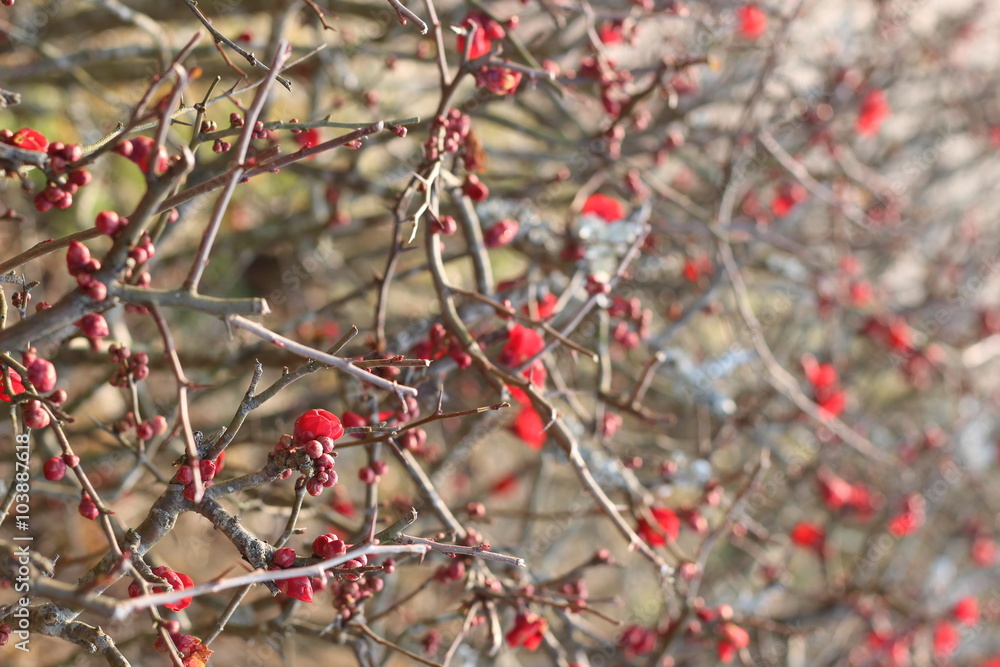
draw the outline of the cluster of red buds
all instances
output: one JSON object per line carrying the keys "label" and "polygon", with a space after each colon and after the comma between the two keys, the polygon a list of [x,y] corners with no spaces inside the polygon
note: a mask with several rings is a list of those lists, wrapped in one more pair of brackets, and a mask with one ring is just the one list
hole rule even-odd
{"label": "cluster of red buds", "polygon": [[128,347],[115,345],[111,345],[108,351],[112,360],[117,366],[109,381],[112,386],[121,387],[127,387],[129,383],[129,378],[138,381],[145,379],[149,373],[149,359],[147,354],[143,353],[132,354]]}
{"label": "cluster of red buds", "polygon": [[[264,128],[264,123],[259,120],[255,122],[251,136],[252,139],[267,139],[271,137],[271,131]],[[245,121],[241,114],[237,112],[232,112],[229,117],[230,123],[230,127],[235,128],[241,128],[245,126]]]}
{"label": "cluster of red buds", "polygon": [[[274,455],[287,455],[299,451],[306,453],[312,461],[313,473],[306,483],[307,492],[312,496],[319,496],[325,488],[333,487],[338,481],[338,473],[334,470],[335,464],[334,442],[344,434],[344,427],[339,418],[328,411],[320,409],[312,409],[301,415],[296,421],[294,427],[294,435],[282,435],[274,449]],[[291,477],[291,470],[285,470],[283,478]]]}
{"label": "cluster of red buds", "polygon": [[253,130],[251,134],[251,139],[268,139],[271,135],[271,131],[264,128],[264,123],[259,120],[255,122]]}
{"label": "cluster of red buds", "polygon": [[[214,460],[203,459],[199,461],[199,472],[202,483],[205,488],[211,486],[215,477],[224,467],[225,457],[224,451]],[[176,481],[184,485],[183,496],[190,501],[194,502],[196,498],[196,486],[194,483],[194,472],[191,464],[184,464],[179,467],[176,477]]]}
{"label": "cluster of red buds", "polygon": [[447,116],[439,115],[434,118],[428,140],[424,143],[425,153],[428,160],[436,160],[442,153],[455,155],[464,144],[471,127],[471,118],[457,109],[451,109]]}
{"label": "cluster of red buds", "polygon": [[611,297],[611,303],[608,311],[610,316],[619,320],[616,324],[613,333],[613,339],[627,349],[632,349],[638,346],[641,340],[649,338],[652,319],[652,310],[643,308],[639,299],[635,297],[628,299],[616,294]]}
{"label": "cluster of red buds", "polygon": [[134,430],[138,439],[144,441],[148,440],[155,436],[164,434],[167,430],[168,424],[165,418],[160,415],[155,416],[150,419],[140,422],[136,420],[134,412],[130,411],[122,418],[115,422],[114,427],[115,432],[120,435]]}
{"label": "cluster of red buds", "polygon": [[[152,573],[156,576],[166,580],[174,591],[184,590],[194,586],[194,582],[188,575],[174,571],[167,566],[159,566],[152,569]],[[186,608],[192,603],[193,597],[185,597],[175,602],[164,604],[166,608],[176,612]],[[143,593],[139,582],[133,580],[128,587],[128,594],[130,598],[140,597]],[[155,584],[152,588],[152,593],[159,593],[168,592],[165,586]]]}
{"label": "cluster of red buds", "polygon": [[[384,580],[379,577],[370,577],[352,573],[343,574],[344,581],[333,582],[331,589],[333,607],[338,610],[339,616],[345,621],[350,619],[357,613],[359,603],[375,595],[384,588]],[[340,569],[353,569],[368,566],[367,556],[352,560],[342,565]],[[382,571],[387,574],[392,574],[395,567],[395,561],[391,558],[386,560],[382,566]]]}
{"label": "cluster of red buds", "polygon": [[[138,165],[143,172],[148,172],[152,155],[155,149],[155,141],[149,137],[139,136],[128,140],[122,140],[115,146],[114,151]],[[166,148],[161,145],[156,158],[155,169],[157,173],[165,172],[169,165],[169,158]]]}
{"label": "cluster of red buds", "polygon": [[606,112],[613,118],[618,118],[623,108],[623,104],[629,96],[624,91],[632,80],[631,72],[626,68],[618,69],[616,60],[608,57],[598,58],[587,56],[581,63],[576,76],[597,80],[601,90],[601,102]]}
{"label": "cluster of red buds", "polygon": [[29,128],[23,128],[14,133],[8,129],[0,130],[0,142],[26,150],[46,153],[49,157],[50,171],[58,180],[50,180],[46,187],[34,197],[35,208],[40,212],[46,212],[52,209],[68,209],[72,204],[74,195],[78,189],[90,183],[93,177],[87,170],[80,168],[67,171],[69,165],[83,158],[82,146],[57,142],[49,143],[45,136],[36,130]]}
{"label": "cluster of red buds", "polygon": [[[103,301],[107,295],[107,286],[93,276],[101,267],[101,261],[92,257],[88,248],[82,243],[74,240],[69,246],[66,259],[69,273],[77,279],[77,283],[82,291],[96,301]],[[96,336],[87,335],[92,338]]]}
{"label": "cluster of red buds", "polygon": [[819,407],[821,413],[828,418],[838,416],[844,411],[846,404],[846,393],[839,385],[838,371],[831,363],[821,363],[809,354],[802,358],[802,366],[808,380],[813,386],[813,399]]}
{"label": "cluster of red buds", "polygon": [[468,368],[472,362],[472,358],[450,335],[441,323],[434,323],[431,328],[427,339],[416,344],[412,349],[411,354],[417,358],[437,360],[449,355],[456,362],[460,369]]}
{"label": "cluster of red buds", "polygon": [[129,250],[129,257],[135,261],[136,266],[142,265],[155,255],[155,248],[152,242],[148,231],[144,231],[139,240],[134,247]]}
{"label": "cluster of red buds", "polygon": [[388,465],[385,461],[379,460],[371,462],[371,465],[362,467],[359,471],[359,479],[364,483],[370,485],[377,483],[382,476],[388,471]]}

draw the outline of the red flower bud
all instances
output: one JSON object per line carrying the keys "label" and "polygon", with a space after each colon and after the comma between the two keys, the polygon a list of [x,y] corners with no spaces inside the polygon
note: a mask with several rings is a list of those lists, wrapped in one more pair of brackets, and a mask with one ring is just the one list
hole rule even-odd
{"label": "red flower bud", "polygon": [[49,146],[49,143],[45,136],[36,130],[29,128],[22,128],[15,133],[9,142],[13,145],[26,150],[38,152],[45,152]]}
{"label": "red flower bud", "polygon": [[179,484],[187,485],[191,484],[194,479],[193,470],[190,465],[185,464],[179,467],[176,477]]}
{"label": "red flower bud", "polygon": [[81,501],[78,508],[79,512],[82,516],[91,520],[95,520],[100,513],[98,508],[89,495],[85,491],[82,495]]}
{"label": "red flower bud", "polygon": [[78,241],[73,241],[68,248],[67,257],[67,265],[71,275],[76,275],[92,259],[88,248],[83,244]]}
{"label": "red flower bud", "polygon": [[294,565],[296,554],[295,550],[291,548],[281,548],[276,550],[272,558],[273,564],[281,568],[288,568]]}
{"label": "red flower bud", "polygon": [[25,359],[25,365],[28,371],[28,379],[39,393],[47,393],[53,390],[57,381],[57,375],[54,365],[49,361],[40,357],[35,357],[29,361]]}
{"label": "red flower bud", "polygon": [[464,194],[469,197],[472,201],[477,202],[483,201],[488,198],[489,194],[487,186],[481,182],[476,174],[468,174],[466,177],[462,187]]}
{"label": "red flower bud", "polygon": [[59,481],[64,477],[67,467],[62,457],[52,457],[45,462],[43,469],[45,478],[50,481]]}
{"label": "red flower bud", "polygon": [[114,236],[124,225],[125,222],[116,211],[103,211],[97,215],[95,222],[95,226],[100,233],[110,236]]}

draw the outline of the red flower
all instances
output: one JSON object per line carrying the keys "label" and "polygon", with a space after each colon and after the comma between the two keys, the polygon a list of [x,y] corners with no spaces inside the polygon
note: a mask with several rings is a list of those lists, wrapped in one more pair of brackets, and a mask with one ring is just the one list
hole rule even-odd
{"label": "red flower", "polygon": [[734,623],[730,622],[725,622],[721,628],[721,633],[723,637],[724,641],[728,642],[737,648],[744,648],[748,646],[750,641],[748,632]]}
{"label": "red flower", "polygon": [[[166,566],[160,566],[152,569],[153,574],[166,580],[175,591],[185,590],[194,586],[194,582],[188,575],[174,571]],[[165,608],[175,611],[180,611],[188,607],[192,603],[193,597],[186,597],[174,602],[165,604]],[[128,595],[133,598],[143,595],[138,581],[133,581],[128,588]],[[152,593],[162,593],[167,591],[165,586],[152,586]]]}
{"label": "red flower", "polygon": [[978,602],[975,597],[968,596],[959,600],[956,604],[952,612],[953,617],[958,621],[967,626],[975,626],[979,621],[980,615]]}
{"label": "red flower", "polygon": [[511,647],[523,646],[531,651],[536,650],[543,640],[544,634],[548,627],[547,620],[533,613],[522,613],[517,615],[514,627],[506,635],[506,639]]}
{"label": "red flower", "polygon": [[856,124],[856,131],[863,136],[872,136],[878,133],[881,125],[890,115],[890,110],[884,90],[878,89],[873,89],[866,95],[861,104]]}
{"label": "red flower", "polygon": [[46,152],[49,143],[46,137],[36,130],[29,128],[22,128],[15,133],[10,141],[11,144],[25,150],[40,152]]}
{"label": "red flower", "polygon": [[924,521],[924,516],[921,512],[906,510],[895,516],[889,521],[887,527],[889,532],[896,537],[901,537],[909,535],[917,531],[922,525]]}
{"label": "red flower", "polygon": [[318,144],[320,140],[320,135],[317,128],[312,128],[302,131],[295,135],[295,142],[303,149],[309,148]]}
{"label": "red flower", "polygon": [[[11,369],[9,373],[11,384],[15,394],[23,393],[25,389],[21,381],[20,375],[15,371]],[[11,397],[6,394],[3,387],[2,382],[0,382],[0,401],[11,402]]]}
{"label": "red flower", "polygon": [[623,25],[621,21],[610,21],[602,23],[597,30],[600,41],[605,44],[610,45],[619,43],[623,41]]}
{"label": "red flower", "polygon": [[756,40],[767,30],[767,16],[764,11],[757,6],[752,5],[745,5],[737,9],[737,18],[739,22],[738,31],[743,38],[750,40]]}
{"label": "red flower", "polygon": [[935,627],[933,639],[933,650],[936,657],[945,658],[954,653],[958,646],[960,639],[959,634],[955,627],[950,623],[946,621],[939,621]]}
{"label": "red flower", "polygon": [[667,537],[674,542],[679,537],[680,519],[673,510],[663,507],[652,507],[650,511],[659,527],[652,526],[645,518],[640,518],[636,532],[651,546],[664,546],[667,542]]}
{"label": "red flower", "polygon": [[[538,388],[545,384],[547,377],[547,371],[542,361],[539,359],[530,365],[521,375]],[[517,402],[523,405],[529,404],[530,400],[524,390],[519,387],[507,385],[513,399]]]}
{"label": "red flower", "polygon": [[515,323],[508,333],[508,342],[504,345],[501,357],[502,363],[509,366],[517,366],[538,354],[545,346],[544,338],[539,333],[532,329]]}
{"label": "red flower", "polygon": [[349,497],[338,495],[335,496],[331,502],[331,508],[336,512],[346,517],[351,518],[355,516],[357,511],[354,504]]}
{"label": "red flower", "polygon": [[850,483],[843,479],[838,477],[825,468],[821,468],[818,472],[818,479],[820,486],[820,493],[829,510],[836,511],[851,501],[852,495],[852,487]]}
{"label": "red flower", "polygon": [[904,318],[900,317],[894,319],[889,325],[887,331],[887,340],[890,347],[897,352],[907,352],[913,348],[912,341],[912,331]]}
{"label": "red flower", "polygon": [[717,654],[720,661],[727,664],[731,662],[735,656],[737,650],[735,646],[729,642],[725,641],[719,641],[717,645]]}
{"label": "red flower", "polygon": [[682,273],[686,280],[692,283],[696,283],[702,275],[709,275],[713,273],[714,269],[711,259],[706,255],[686,258],[682,269]]}
{"label": "red flower", "polygon": [[495,482],[490,490],[491,494],[505,495],[512,492],[516,489],[518,482],[518,473],[512,473]]}
{"label": "red flower", "polygon": [[514,433],[533,449],[541,449],[545,441],[547,436],[544,430],[545,424],[541,417],[532,405],[525,405],[521,409],[512,427]]}
{"label": "red flower", "polygon": [[504,67],[494,67],[490,68],[484,68],[476,75],[477,85],[484,86],[493,93],[499,95],[506,95],[513,94],[517,89],[523,77],[521,72]]}
{"label": "red flower", "polygon": [[818,363],[815,358],[810,355],[807,355],[802,358],[802,366],[808,380],[816,389],[823,389],[835,386],[838,380],[838,375],[834,365],[827,363]]}
{"label": "red flower", "polygon": [[[475,24],[476,29],[469,52],[469,59],[475,59],[487,54],[491,49],[492,41],[502,39],[505,35],[505,31],[499,23],[479,12],[473,12],[461,23],[462,27],[468,28]],[[464,54],[466,45],[466,36],[459,34],[457,38],[457,48],[460,54]]]}
{"label": "red flower", "polygon": [[625,217],[624,207],[618,200],[608,196],[596,192],[587,199],[581,211],[581,214],[591,214],[596,215],[609,223],[618,221]]}
{"label": "red flower", "polygon": [[833,389],[829,390],[816,391],[815,399],[821,416],[826,419],[831,419],[840,415],[844,411],[846,404],[846,395],[844,391],[840,389]]}
{"label": "red flower", "polygon": [[783,218],[787,216],[797,204],[806,199],[808,192],[804,187],[796,182],[784,184],[777,192],[775,198],[771,200],[770,208],[773,215],[777,218]]}
{"label": "red flower", "polygon": [[320,409],[312,409],[301,415],[296,421],[294,427],[294,435],[296,440],[300,442],[306,442],[321,436],[327,436],[334,440],[340,438],[345,431],[339,418],[328,411]]}
{"label": "red flower", "polygon": [[823,526],[808,522],[799,522],[793,529],[790,534],[791,541],[799,546],[816,552],[817,554],[822,555],[825,547],[825,530]]}
{"label": "red flower", "polygon": [[[552,316],[558,300],[556,296],[550,292],[546,294],[543,298],[539,299],[537,303],[537,319],[541,320],[545,320]],[[522,309],[523,313],[528,316],[532,316],[530,306],[526,304]]]}

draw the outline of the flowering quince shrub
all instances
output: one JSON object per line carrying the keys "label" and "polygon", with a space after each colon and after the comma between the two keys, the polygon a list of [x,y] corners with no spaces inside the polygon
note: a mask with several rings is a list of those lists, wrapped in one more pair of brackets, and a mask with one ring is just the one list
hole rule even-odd
{"label": "flowering quince shrub", "polygon": [[0,11],[0,121],[0,665],[526,665],[675,667],[682,665],[1000,666],[1000,483],[1000,200],[1000,111],[989,94],[1000,74],[993,51],[997,15],[989,3],[565,2],[175,3],[4,3]]}

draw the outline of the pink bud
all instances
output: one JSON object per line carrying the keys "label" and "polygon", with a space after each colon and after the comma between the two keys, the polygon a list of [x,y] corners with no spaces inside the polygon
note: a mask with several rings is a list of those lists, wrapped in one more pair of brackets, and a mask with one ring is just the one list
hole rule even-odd
{"label": "pink bud", "polygon": [[73,241],[68,248],[67,257],[67,265],[71,275],[75,275],[85,265],[90,261],[91,257],[89,250],[86,246],[78,241]]}
{"label": "pink bud", "polygon": [[103,211],[97,215],[95,222],[95,226],[100,233],[110,236],[113,236],[121,229],[123,221],[116,211]]}
{"label": "pink bud", "polygon": [[91,498],[88,493],[83,493],[81,501],[79,505],[79,512],[82,516],[91,520],[95,520],[99,514],[98,508]]}
{"label": "pink bud", "polygon": [[487,248],[493,248],[506,246],[515,238],[519,230],[519,226],[518,222],[512,219],[506,219],[499,222],[484,233],[484,243]]}
{"label": "pink bud", "polygon": [[52,457],[45,462],[43,470],[45,478],[50,481],[59,481],[64,477],[67,467],[65,463],[61,457]]}
{"label": "pink bud", "polygon": [[271,561],[280,568],[288,568],[294,565],[296,554],[295,550],[291,548],[281,548],[276,550]]}
{"label": "pink bud", "polygon": [[54,365],[49,361],[40,357],[36,357],[29,362],[25,361],[28,371],[28,378],[32,385],[41,393],[47,393],[53,390],[57,381],[57,375]]}

